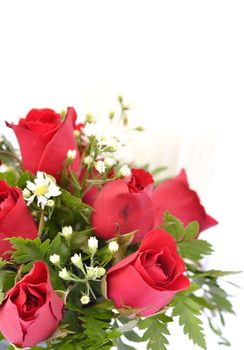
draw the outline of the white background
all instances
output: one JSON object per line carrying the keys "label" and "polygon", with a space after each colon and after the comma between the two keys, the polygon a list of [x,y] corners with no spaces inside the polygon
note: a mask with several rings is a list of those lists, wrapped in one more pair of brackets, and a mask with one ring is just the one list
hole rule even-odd
{"label": "white background", "polygon": [[[244,141],[242,121],[244,114],[243,96],[244,92],[244,1],[196,1],[125,1],[84,1],[80,0],[14,1],[9,0],[0,2],[0,123],[2,133],[10,135],[3,125],[4,120],[12,121],[26,114],[31,107],[49,107],[59,110],[71,105],[75,107],[81,117],[88,111],[103,119],[111,109],[116,108],[116,98],[120,93],[131,103],[134,121],[146,126],[147,132],[136,139],[132,148],[133,155],[141,162],[150,162],[155,165],[169,165],[169,172],[174,175],[183,165],[187,170],[192,187],[198,191],[208,212],[220,221],[219,226],[201,235],[213,243],[216,251],[214,256],[207,262],[209,267],[233,270],[243,269],[243,238],[244,234],[243,215],[244,185],[243,159]],[[234,289],[234,303],[237,317],[228,317],[225,334],[231,341],[233,350],[241,349],[244,319],[243,314],[243,291]],[[176,328],[169,349],[196,349]],[[220,349],[210,332],[208,336],[208,350]],[[243,274],[231,280],[243,286]]]}

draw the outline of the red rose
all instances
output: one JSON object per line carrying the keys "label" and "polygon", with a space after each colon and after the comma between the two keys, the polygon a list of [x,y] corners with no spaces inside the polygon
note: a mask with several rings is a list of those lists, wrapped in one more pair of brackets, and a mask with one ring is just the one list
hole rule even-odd
{"label": "red rose", "polygon": [[37,261],[31,271],[7,293],[1,306],[0,307],[0,330],[6,339],[17,346],[24,347],[31,347],[48,338],[56,329],[63,316],[63,302],[54,291],[51,285],[47,265],[41,261]]}
{"label": "red rose", "polygon": [[147,232],[153,227],[154,218],[153,205],[151,198],[153,189],[153,177],[143,169],[132,169],[132,174],[130,179],[124,179],[112,181],[104,185],[93,203],[94,213],[92,217],[92,225],[96,234],[106,240],[113,238],[119,231],[122,235],[137,230],[138,230],[134,238],[134,242],[139,242],[145,234]]}
{"label": "red rose", "polygon": [[184,262],[177,253],[177,247],[173,238],[166,232],[158,229],[154,229],[146,234],[140,246],[139,250],[121,261],[108,270],[106,277],[107,285],[107,295],[109,299],[113,300],[117,308],[129,307],[139,309],[138,313],[145,316],[151,315],[157,312],[170,302],[177,292],[188,288],[190,283],[187,277],[183,275],[185,268]]}
{"label": "red rose", "polygon": [[79,169],[80,159],[74,135],[74,124],[76,117],[76,113],[74,109],[70,107],[68,110],[66,118],[62,123],[61,119],[61,115],[56,113],[50,109],[33,109],[27,114],[26,118],[20,120],[18,125],[11,124],[7,123],[7,125],[13,129],[19,142],[23,163],[23,168],[30,171],[35,174],[38,171],[43,171],[54,176],[59,179],[68,150],[76,150],[77,152],[76,158],[72,163],[73,170],[78,173]]}
{"label": "red rose", "polygon": [[3,254],[11,249],[11,245],[5,238],[22,236],[21,237],[33,239],[37,237],[37,228],[33,218],[31,214],[26,206],[22,193],[21,189],[14,187],[9,186],[6,181],[0,179],[0,256],[7,256]]}
{"label": "red rose", "polygon": [[201,205],[200,200],[196,192],[190,189],[188,183],[185,170],[183,169],[178,176],[171,179],[165,181],[160,184],[155,190],[152,198],[155,211],[155,227],[159,225],[163,222],[163,216],[165,211],[168,211],[182,221],[185,226],[190,222],[196,220],[199,222],[200,228],[200,232],[212,226],[217,224],[218,222],[210,216],[206,214],[204,207]]}

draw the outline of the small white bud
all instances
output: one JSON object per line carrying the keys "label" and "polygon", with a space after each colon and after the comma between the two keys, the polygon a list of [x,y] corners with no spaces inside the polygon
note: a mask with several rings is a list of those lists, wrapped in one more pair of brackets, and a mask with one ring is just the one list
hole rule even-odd
{"label": "small white bud", "polygon": [[71,260],[74,265],[81,269],[83,268],[83,265],[80,253],[78,256],[77,252],[75,255],[71,257]]}
{"label": "small white bud", "polygon": [[59,277],[64,280],[70,280],[71,278],[70,273],[66,270],[68,269],[64,268],[59,272]]}
{"label": "small white bud", "polygon": [[88,156],[85,157],[83,161],[84,163],[84,164],[88,165],[93,161],[93,157],[92,157],[88,155]]}
{"label": "small white bud", "polygon": [[106,269],[102,267],[98,267],[97,276],[98,278],[103,276],[106,272]]}
{"label": "small white bud", "polygon": [[55,204],[54,200],[51,199],[47,201],[46,205],[51,208],[55,205]]}
{"label": "small white bud", "polygon": [[99,266],[93,267],[87,267],[86,265],[87,274],[87,278],[93,280],[94,280],[98,278],[103,276],[106,272],[106,270],[102,267],[97,267]]}
{"label": "small white bud", "polygon": [[27,199],[31,196],[31,193],[26,187],[23,191],[23,196],[26,200]]}
{"label": "small white bud", "polygon": [[125,165],[120,168],[119,173],[121,176],[126,177],[131,175],[131,171],[129,167],[126,165]]}
{"label": "small white bud", "polygon": [[83,295],[80,299],[81,303],[84,304],[84,305],[89,303],[90,301],[90,297],[87,295]]}
{"label": "small white bud", "polygon": [[67,240],[69,240],[71,237],[73,233],[73,230],[71,226],[64,226],[62,229],[62,231],[61,235]]}
{"label": "small white bud", "polygon": [[97,161],[94,165],[97,171],[101,174],[102,174],[104,173],[106,169],[105,164],[103,161],[99,160],[100,161]]}
{"label": "small white bud", "polygon": [[76,157],[76,152],[77,154],[76,150],[68,150],[67,155],[67,159],[71,161],[75,159]]}
{"label": "small white bud", "polygon": [[115,241],[111,241],[108,246],[109,251],[112,253],[116,253],[118,251],[119,247],[118,243]]}
{"label": "small white bud", "polygon": [[106,158],[105,158],[104,162],[106,167],[109,168],[116,164],[116,162],[113,158],[109,157],[108,157]]}
{"label": "small white bud", "polygon": [[96,237],[90,237],[88,240],[88,247],[90,252],[93,253],[97,251],[98,245],[98,241]]}
{"label": "small white bud", "polygon": [[60,256],[58,254],[54,254],[49,257],[50,262],[56,266],[59,266],[60,264]]}

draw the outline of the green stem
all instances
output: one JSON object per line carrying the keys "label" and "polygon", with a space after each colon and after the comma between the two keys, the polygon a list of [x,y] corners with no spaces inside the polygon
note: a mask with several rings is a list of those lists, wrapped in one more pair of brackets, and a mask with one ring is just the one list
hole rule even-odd
{"label": "green stem", "polygon": [[44,226],[44,211],[42,211],[41,214],[39,223],[38,232],[38,237],[41,238],[42,233]]}

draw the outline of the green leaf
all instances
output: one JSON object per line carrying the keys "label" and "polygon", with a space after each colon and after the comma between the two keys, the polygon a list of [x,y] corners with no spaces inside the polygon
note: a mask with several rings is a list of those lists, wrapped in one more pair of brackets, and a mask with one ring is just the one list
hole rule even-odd
{"label": "green leaf", "polygon": [[139,329],[146,329],[146,330],[143,335],[142,340],[143,341],[147,341],[147,350],[166,350],[169,343],[165,335],[170,335],[169,331],[167,327],[167,322],[171,322],[172,319],[162,314],[158,315],[156,315],[139,321]]}
{"label": "green leaf", "polygon": [[201,260],[205,255],[209,255],[213,253],[212,245],[208,242],[204,240],[192,240],[194,241],[186,242],[180,242],[179,241],[178,246],[180,250],[180,255],[184,258],[189,259],[195,261]]}
{"label": "green leaf", "polygon": [[62,193],[61,198],[62,200],[67,206],[72,208],[76,210],[80,210],[85,208],[87,209],[91,209],[87,204],[83,203],[79,197],[74,196],[69,192],[63,189],[62,188]]}
{"label": "green leaf", "polygon": [[57,234],[50,244],[47,253],[47,259],[49,262],[49,257],[54,254],[56,254],[60,255],[61,263],[64,264],[66,263],[70,255],[70,251],[65,240],[59,235],[61,234]]}
{"label": "green leaf", "polygon": [[2,290],[0,290],[0,305],[1,305],[4,298],[4,294]]}
{"label": "green leaf", "polygon": [[33,240],[26,238],[26,239],[19,237],[15,237],[10,239],[10,241],[13,247],[14,251],[12,255],[15,261],[19,264],[31,262],[33,262],[37,260],[44,260],[45,262],[45,258],[49,245],[50,240],[47,240],[42,243],[40,239],[41,238],[35,238],[37,239]]}
{"label": "green leaf", "polygon": [[184,241],[190,241],[197,237],[199,233],[199,223],[196,221],[192,221],[185,227],[184,234]]}
{"label": "green leaf", "polygon": [[187,334],[190,339],[196,344],[202,348],[206,350],[206,344],[204,335],[203,331],[202,320],[198,317],[201,313],[201,310],[198,304],[191,299],[183,296],[176,296],[173,303],[175,305],[173,309],[173,316],[179,316],[179,324],[183,326],[184,334]]}
{"label": "green leaf", "polygon": [[167,210],[164,214],[164,228],[176,241],[180,240],[183,236],[184,232],[184,228],[182,222],[175,217],[170,213]]}
{"label": "green leaf", "polygon": [[118,339],[116,346],[117,344],[117,350],[136,350],[135,348],[131,346],[126,344],[120,339]]}
{"label": "green leaf", "polygon": [[24,172],[19,178],[17,184],[17,186],[23,189],[26,187],[26,182],[31,179],[31,174],[28,172]]}
{"label": "green leaf", "polygon": [[0,257],[0,269],[2,269],[6,264],[8,262]]}
{"label": "green leaf", "polygon": [[16,176],[17,176],[15,172],[13,170],[9,170],[7,171],[2,173],[1,171],[0,174],[0,180],[6,180],[7,182],[10,186],[14,186],[16,183]]}
{"label": "green leaf", "polygon": [[213,270],[207,270],[209,271],[196,272],[193,277],[195,278],[216,277],[221,277],[225,276],[230,275],[241,273],[241,271],[231,271]]}

